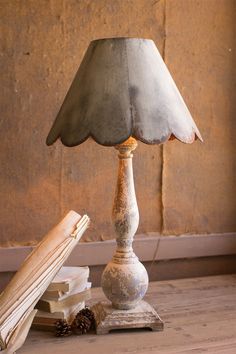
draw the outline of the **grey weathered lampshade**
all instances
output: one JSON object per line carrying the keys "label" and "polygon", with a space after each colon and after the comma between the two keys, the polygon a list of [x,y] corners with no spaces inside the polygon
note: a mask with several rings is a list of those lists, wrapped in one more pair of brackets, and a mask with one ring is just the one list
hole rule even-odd
{"label": "grey weathered lampshade", "polygon": [[47,144],[51,146],[59,137],[65,146],[73,146],[83,143],[90,135],[97,143],[107,146],[111,146],[121,143],[131,136],[147,144],[159,144],[174,137],[185,143],[192,143],[196,137],[201,140],[201,136],[161,56],[152,40],[131,38],[114,38],[96,40],[91,42],[47,138]]}

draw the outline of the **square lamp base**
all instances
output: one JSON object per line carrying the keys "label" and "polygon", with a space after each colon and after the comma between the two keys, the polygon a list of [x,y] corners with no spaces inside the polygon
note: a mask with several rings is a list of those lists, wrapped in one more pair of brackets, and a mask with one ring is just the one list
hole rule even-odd
{"label": "square lamp base", "polygon": [[135,308],[128,310],[121,310],[112,308],[111,304],[107,302],[101,302],[96,304],[92,307],[92,311],[94,312],[96,324],[96,334],[106,334],[113,330],[121,329],[142,328],[149,328],[155,331],[162,331],[164,328],[164,324],[163,322],[153,307],[146,302],[142,300]]}

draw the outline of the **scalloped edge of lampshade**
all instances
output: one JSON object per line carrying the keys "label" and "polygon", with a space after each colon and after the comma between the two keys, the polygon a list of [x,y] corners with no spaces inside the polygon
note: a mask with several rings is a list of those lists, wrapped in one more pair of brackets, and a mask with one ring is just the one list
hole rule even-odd
{"label": "scalloped edge of lampshade", "polygon": [[106,146],[111,147],[116,145],[121,144],[127,140],[131,136],[135,139],[142,142],[143,143],[149,145],[159,145],[164,143],[169,140],[177,140],[183,143],[188,144],[192,144],[195,140],[199,140],[203,143],[203,139],[199,131],[197,132],[193,129],[191,136],[183,137],[178,136],[178,134],[171,132],[166,135],[163,139],[159,140],[157,140],[149,141],[138,135],[133,133],[128,133],[126,137],[113,142],[107,143],[103,143],[98,140],[93,134],[89,134],[84,138],[72,143],[69,142],[67,138],[60,135],[51,139],[50,138],[50,133],[47,138],[46,143],[49,146],[56,142],[56,140],[60,139],[63,145],[69,147],[73,147],[81,144],[90,138],[91,138],[97,143],[103,146]]}

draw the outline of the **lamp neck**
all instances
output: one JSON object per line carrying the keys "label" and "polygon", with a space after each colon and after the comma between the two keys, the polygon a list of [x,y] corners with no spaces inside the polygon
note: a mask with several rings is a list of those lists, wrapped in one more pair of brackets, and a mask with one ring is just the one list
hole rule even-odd
{"label": "lamp neck", "polygon": [[139,220],[139,215],[135,192],[133,176],[132,159],[133,155],[132,152],[137,146],[137,141],[131,137],[123,143],[118,145],[115,147],[119,152],[118,156],[119,160],[118,177],[112,215],[115,231],[117,235],[117,250],[113,260],[120,263],[121,258],[125,258],[127,262],[130,262],[134,256],[132,246],[133,238],[138,226]]}
{"label": "lamp neck", "polygon": [[137,148],[138,144],[136,140],[132,137],[129,137],[126,141],[121,144],[116,145],[115,148],[116,149],[120,152],[119,153],[118,157],[122,159],[131,157],[133,156],[132,151],[133,151]]}

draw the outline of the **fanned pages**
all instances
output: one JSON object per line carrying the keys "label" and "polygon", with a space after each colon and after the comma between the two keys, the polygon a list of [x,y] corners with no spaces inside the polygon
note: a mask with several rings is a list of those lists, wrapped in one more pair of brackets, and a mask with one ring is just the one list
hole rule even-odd
{"label": "fanned pages", "polygon": [[[13,353],[12,349],[16,350],[22,345],[26,335],[26,323],[32,322],[32,312],[34,307],[53,279],[66,260],[88,226],[89,220],[87,215],[81,216],[74,211],[70,211],[61,222],[48,233],[27,258],[0,297],[0,350],[4,350],[4,353],[9,354]],[[14,338],[17,338],[17,342],[13,343]],[[25,336],[20,338],[21,334]]]}

